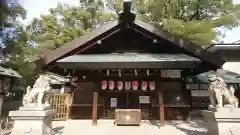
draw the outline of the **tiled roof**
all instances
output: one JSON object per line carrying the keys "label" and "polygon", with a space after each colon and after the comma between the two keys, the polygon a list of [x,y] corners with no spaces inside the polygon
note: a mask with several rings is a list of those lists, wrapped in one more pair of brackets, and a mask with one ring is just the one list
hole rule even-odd
{"label": "tiled roof", "polygon": [[[217,71],[219,75],[223,78],[226,83],[230,83],[235,84],[233,83],[237,84],[240,84],[240,74],[226,70],[220,69]],[[212,71],[208,71],[210,72],[206,72],[198,75],[194,77],[190,77],[193,79],[193,83],[209,83],[208,79],[209,77],[209,75],[214,74],[216,73]]]}
{"label": "tiled roof", "polygon": [[5,76],[9,76],[18,78],[22,78],[22,77],[19,73],[15,71],[10,68],[5,68],[1,66],[0,67],[0,75]]}

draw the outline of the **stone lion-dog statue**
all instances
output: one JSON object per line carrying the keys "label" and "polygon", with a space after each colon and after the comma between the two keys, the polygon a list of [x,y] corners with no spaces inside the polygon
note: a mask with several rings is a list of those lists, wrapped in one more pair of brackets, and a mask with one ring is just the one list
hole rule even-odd
{"label": "stone lion-dog statue", "polygon": [[[210,75],[209,78],[209,89],[208,89],[210,94],[209,96],[210,100],[210,104],[209,107],[215,107],[222,108],[223,106],[223,96],[227,103],[225,104],[229,104],[233,106],[231,107],[238,108],[238,100],[234,95],[235,90],[233,86],[230,85],[228,89],[227,85],[223,79],[218,75]],[[217,100],[217,105],[216,103]]]}
{"label": "stone lion-dog statue", "polygon": [[33,88],[30,86],[27,87],[27,91],[23,98],[22,102],[23,106],[30,104],[35,104],[39,106],[46,105],[50,105],[50,98],[53,92],[51,87],[50,80],[49,78],[43,75],[40,75],[33,86]]}

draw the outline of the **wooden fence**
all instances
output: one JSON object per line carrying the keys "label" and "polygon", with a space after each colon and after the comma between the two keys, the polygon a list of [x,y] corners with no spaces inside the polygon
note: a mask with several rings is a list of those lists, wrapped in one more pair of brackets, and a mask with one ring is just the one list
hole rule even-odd
{"label": "wooden fence", "polygon": [[50,102],[54,110],[56,110],[56,114],[53,118],[53,120],[67,120],[69,116],[69,107],[70,93],[54,93],[51,99],[51,102]]}

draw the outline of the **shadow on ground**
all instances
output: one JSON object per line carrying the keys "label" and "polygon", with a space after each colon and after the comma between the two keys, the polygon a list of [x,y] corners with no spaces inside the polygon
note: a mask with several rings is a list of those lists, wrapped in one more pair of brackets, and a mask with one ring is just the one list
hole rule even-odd
{"label": "shadow on ground", "polygon": [[[197,119],[199,120],[183,121],[166,121],[165,124],[167,126],[171,126],[183,132],[187,135],[207,135],[207,131],[206,122],[202,120]],[[144,122],[151,125],[156,126],[159,128],[162,128],[158,125],[160,125],[158,120],[149,120],[148,122]]]}
{"label": "shadow on ground", "polygon": [[59,126],[54,128],[53,127],[53,132],[58,134],[62,134],[64,132],[62,130],[66,127],[62,126]]}
{"label": "shadow on ground", "polygon": [[[177,129],[183,132],[187,135],[207,135],[207,131],[205,125],[206,125],[205,121],[196,120],[192,120],[192,121],[184,123],[185,124],[180,123],[176,123],[176,122],[169,121],[169,125],[170,124],[176,128]],[[203,130],[198,130],[201,129]]]}
{"label": "shadow on ground", "polygon": [[[55,134],[53,135],[58,134],[56,135],[61,134],[64,132],[62,130],[66,127],[63,126],[60,126],[53,128],[53,134]],[[9,130],[5,130],[1,132],[0,131],[0,135],[10,135],[11,134],[11,130],[13,129],[7,129]]]}

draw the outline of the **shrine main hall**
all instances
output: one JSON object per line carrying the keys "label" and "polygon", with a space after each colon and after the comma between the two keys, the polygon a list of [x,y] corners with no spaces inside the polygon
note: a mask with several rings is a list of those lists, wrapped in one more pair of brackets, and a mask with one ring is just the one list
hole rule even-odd
{"label": "shrine main hall", "polygon": [[[193,96],[192,91],[195,89],[195,96],[200,98],[206,96],[208,84],[202,85],[197,88],[192,83],[193,80],[188,77],[213,70],[219,69],[225,62],[221,57],[214,53],[208,51],[197,45],[192,42],[182,39],[165,31],[162,31],[147,23],[137,20],[135,15],[131,10],[131,2],[123,2],[124,9],[119,15],[118,20],[107,23],[93,30],[88,34],[81,36],[53,51],[44,54],[42,58],[37,61],[38,66],[43,71],[47,71],[66,76],[70,76],[71,86],[71,98],[69,106],[69,119],[92,119],[92,124],[96,125],[98,119],[116,119],[116,123],[123,124],[127,122],[131,124],[139,124],[140,119],[155,120],[160,120],[160,125],[164,126],[164,120],[181,120],[185,119],[193,108]],[[199,106],[199,108],[204,108],[204,106]]]}

